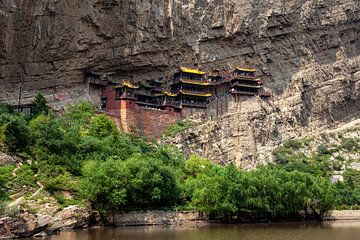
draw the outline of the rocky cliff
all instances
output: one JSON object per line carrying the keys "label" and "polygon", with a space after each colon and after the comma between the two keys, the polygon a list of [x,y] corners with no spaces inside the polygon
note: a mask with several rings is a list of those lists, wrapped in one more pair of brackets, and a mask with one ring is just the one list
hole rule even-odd
{"label": "rocky cliff", "polygon": [[54,106],[80,99],[92,99],[84,80],[84,71],[89,70],[111,73],[115,77],[126,77],[135,81],[148,78],[170,76],[179,65],[200,67],[206,70],[216,68],[227,70],[238,65],[256,68],[265,82],[265,86],[272,91],[272,98],[266,102],[255,97],[235,101],[229,98],[229,112],[198,128],[188,135],[175,140],[184,146],[185,151],[195,150],[220,161],[234,161],[241,165],[248,165],[256,161],[258,152],[291,137],[335,125],[360,116],[360,4],[359,0],[250,0],[91,0],[87,1],[71,0],[0,0],[0,101],[17,102],[20,86],[23,102],[29,101],[34,91],[42,90]]}

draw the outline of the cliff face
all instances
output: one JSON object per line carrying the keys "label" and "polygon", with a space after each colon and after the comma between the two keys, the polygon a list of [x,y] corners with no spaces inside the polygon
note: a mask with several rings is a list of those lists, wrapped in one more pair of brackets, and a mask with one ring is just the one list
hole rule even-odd
{"label": "cliff face", "polygon": [[27,102],[35,90],[42,90],[54,105],[91,97],[84,82],[84,72],[88,69],[106,72],[113,72],[115,76],[131,78],[137,80],[169,75],[180,65],[188,66],[197,65],[205,69],[217,68],[226,69],[237,66],[249,66],[257,69],[265,82],[265,86],[272,91],[273,97],[268,101],[252,98],[239,102],[230,102],[230,110],[228,114],[194,131],[188,140],[186,135],[177,140],[186,150],[195,149],[218,160],[233,161],[247,165],[253,161],[259,150],[293,136],[339,123],[359,115],[360,109],[360,0],[291,0],[287,1],[273,0],[164,0],[0,0],[0,101],[16,102],[21,82],[23,101]]}

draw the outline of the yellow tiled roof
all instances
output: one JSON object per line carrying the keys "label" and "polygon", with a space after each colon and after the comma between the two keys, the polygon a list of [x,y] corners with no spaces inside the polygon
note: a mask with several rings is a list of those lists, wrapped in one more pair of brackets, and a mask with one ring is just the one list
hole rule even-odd
{"label": "yellow tiled roof", "polygon": [[162,93],[168,96],[173,97],[174,97],[178,95],[178,94],[171,93],[167,91],[165,91]]}
{"label": "yellow tiled roof", "polygon": [[182,67],[180,69],[182,72],[196,74],[200,75],[204,75],[206,72],[201,71],[197,69],[193,69]]}
{"label": "yellow tiled roof", "polygon": [[126,80],[122,82],[122,86],[124,86],[135,89],[139,88],[140,87],[136,85],[127,80]]}
{"label": "yellow tiled roof", "polygon": [[245,68],[236,67],[236,69],[240,71],[251,72],[256,72],[256,70],[255,69]]}

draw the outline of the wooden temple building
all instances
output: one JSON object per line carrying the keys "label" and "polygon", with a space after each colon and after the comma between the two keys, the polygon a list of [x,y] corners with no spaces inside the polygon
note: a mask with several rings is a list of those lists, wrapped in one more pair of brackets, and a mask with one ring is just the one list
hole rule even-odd
{"label": "wooden temple building", "polygon": [[168,126],[193,112],[205,112],[211,102],[224,96],[245,96],[250,97],[254,96],[267,97],[271,95],[263,90],[263,82],[257,77],[255,69],[237,68],[232,72],[223,76],[217,69],[209,73],[195,69],[181,67],[173,76],[171,81],[166,82],[158,79],[149,80],[136,83],[125,80],[117,82],[106,81],[99,74],[93,73],[88,74],[89,84],[94,84],[97,88],[101,87],[101,110],[113,118],[119,127],[126,131],[131,131],[131,129],[139,129],[147,135],[151,134],[156,137]]}
{"label": "wooden temple building", "polygon": [[259,95],[259,91],[262,87],[263,83],[262,82],[255,74],[256,70],[254,69],[236,68],[234,72],[234,76],[233,77],[230,81],[230,93],[236,95]]}

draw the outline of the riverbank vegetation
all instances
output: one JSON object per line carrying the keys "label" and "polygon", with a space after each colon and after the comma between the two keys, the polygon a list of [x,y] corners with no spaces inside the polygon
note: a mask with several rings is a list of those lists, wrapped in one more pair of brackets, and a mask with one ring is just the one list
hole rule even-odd
{"label": "riverbank vegetation", "polygon": [[[228,221],[238,218],[240,213],[255,214],[260,213],[269,218],[297,217],[301,214],[310,213],[318,216],[337,206],[360,204],[359,176],[357,172],[347,172],[344,183],[330,184],[328,170],[329,166],[326,159],[327,149],[320,149],[319,153],[309,158],[296,152],[300,143],[290,142],[274,152],[278,164],[261,167],[253,171],[246,171],[238,169],[232,165],[220,166],[212,163],[207,159],[194,155],[185,161],[183,154],[174,146],[161,145],[148,139],[134,135],[119,132],[113,122],[105,115],[97,115],[92,105],[84,102],[69,108],[63,116],[57,116],[49,110],[41,97],[37,97],[37,110],[31,117],[15,113],[6,105],[0,105],[0,147],[3,151],[12,152],[25,159],[30,160],[32,164],[22,164],[15,177],[12,173],[15,166],[0,166],[0,202],[8,201],[10,195],[16,192],[37,188],[38,181],[64,206],[72,204],[80,204],[90,201],[95,209],[100,210],[103,214],[123,210],[158,209],[191,209],[201,211]],[[358,148],[352,143],[347,143],[346,148]]]}

